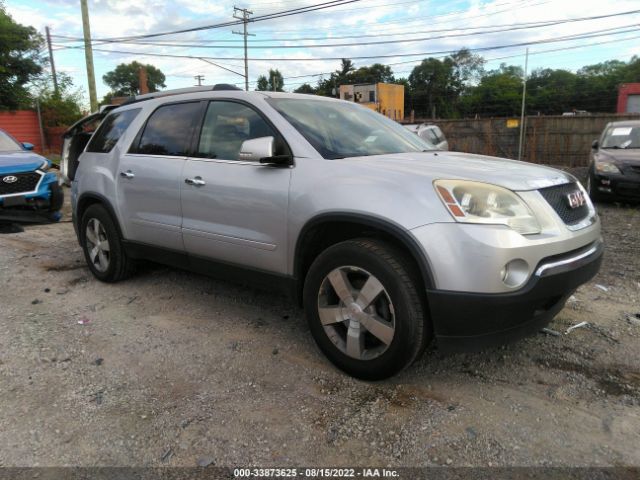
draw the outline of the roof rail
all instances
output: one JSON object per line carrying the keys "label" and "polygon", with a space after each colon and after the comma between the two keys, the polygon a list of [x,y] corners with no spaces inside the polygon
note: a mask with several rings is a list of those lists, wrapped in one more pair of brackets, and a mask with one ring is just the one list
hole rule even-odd
{"label": "roof rail", "polygon": [[192,93],[211,91],[240,90],[242,90],[234,85],[226,84],[218,84],[211,86],[199,86],[168,90],[149,93],[141,95],[132,96],[121,105],[126,105],[142,101],[169,96]]}

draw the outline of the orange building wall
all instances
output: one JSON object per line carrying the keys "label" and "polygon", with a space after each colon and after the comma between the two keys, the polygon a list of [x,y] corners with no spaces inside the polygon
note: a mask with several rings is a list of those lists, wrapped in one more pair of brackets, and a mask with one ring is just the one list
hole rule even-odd
{"label": "orange building wall", "polygon": [[404,86],[395,84],[378,83],[377,85],[378,111],[388,117],[395,120],[400,120],[404,119]]}

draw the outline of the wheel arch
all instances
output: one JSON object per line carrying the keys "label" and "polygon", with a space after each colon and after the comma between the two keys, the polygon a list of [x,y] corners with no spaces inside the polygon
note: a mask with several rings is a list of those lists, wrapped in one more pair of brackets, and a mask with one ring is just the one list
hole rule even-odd
{"label": "wheel arch", "polygon": [[300,231],[296,241],[293,263],[293,275],[297,279],[298,287],[297,297],[299,302],[306,274],[311,264],[318,254],[333,244],[354,238],[365,236],[389,241],[407,253],[414,260],[423,288],[433,288],[435,284],[433,275],[426,256],[414,237],[405,229],[399,225],[389,220],[365,214],[347,212],[322,213],[307,221]]}
{"label": "wheel arch", "polygon": [[86,211],[91,205],[98,204],[102,205],[107,210],[111,217],[121,238],[124,238],[121,226],[115,211],[111,203],[107,198],[100,194],[91,192],[82,194],[78,199],[74,214],[76,219],[77,233],[79,240],[81,235],[81,230],[80,226],[82,221],[82,217]]}

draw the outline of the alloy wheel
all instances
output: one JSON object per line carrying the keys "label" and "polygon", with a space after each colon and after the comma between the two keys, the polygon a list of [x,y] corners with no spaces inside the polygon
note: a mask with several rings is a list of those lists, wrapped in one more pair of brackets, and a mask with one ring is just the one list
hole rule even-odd
{"label": "alloy wheel", "polygon": [[325,332],[334,345],[345,355],[360,360],[371,360],[383,354],[392,342],[395,332],[395,311],[390,297],[384,286],[375,276],[363,269],[352,266],[342,266],[331,271],[322,281],[318,295],[318,309],[319,317]]}
{"label": "alloy wheel", "polygon": [[96,270],[100,272],[105,272],[109,268],[110,260],[110,247],[105,228],[99,220],[95,218],[91,218],[87,224],[85,235],[86,241],[86,246],[90,261]]}

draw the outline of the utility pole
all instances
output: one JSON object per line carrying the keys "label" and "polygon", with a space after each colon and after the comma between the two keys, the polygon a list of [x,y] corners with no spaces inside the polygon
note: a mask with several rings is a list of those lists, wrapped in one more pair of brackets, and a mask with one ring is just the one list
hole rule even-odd
{"label": "utility pole", "polygon": [[139,69],[138,73],[139,87],[139,94],[142,95],[149,93],[148,81],[148,77],[146,67],[142,66]]}
{"label": "utility pole", "polygon": [[518,153],[518,160],[522,159],[524,141],[525,125],[524,126],[525,118],[526,90],[527,78],[528,62],[529,50],[527,47],[525,57],[525,62],[523,82],[522,99],[521,111],[520,128],[520,133]]}
{"label": "utility pole", "polygon": [[87,0],[80,0],[81,5],[84,40],[86,66],[88,81],[88,85],[90,101],[91,111],[95,113],[98,109],[94,68],[90,28]]}
{"label": "utility pole", "polygon": [[247,25],[250,20],[249,16],[253,14],[253,12],[247,9],[237,8],[239,7],[234,6],[234,12],[233,17],[243,22],[243,32],[233,31],[232,33],[244,36],[244,62],[245,90],[248,91],[249,89],[248,72],[248,57],[247,36],[256,36],[253,34],[249,34],[247,31]]}
{"label": "utility pole", "polygon": [[194,76],[194,79],[196,79],[198,83],[198,86],[201,86],[202,84],[203,79],[204,81],[205,76],[201,74],[197,74],[199,75]]}
{"label": "utility pole", "polygon": [[50,29],[47,25],[45,28],[46,32],[46,39],[48,47],[50,65],[51,67],[52,76],[54,87],[54,92],[57,97],[59,93],[58,87],[57,78],[54,60],[51,41],[50,33]]}

